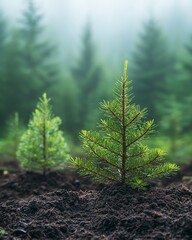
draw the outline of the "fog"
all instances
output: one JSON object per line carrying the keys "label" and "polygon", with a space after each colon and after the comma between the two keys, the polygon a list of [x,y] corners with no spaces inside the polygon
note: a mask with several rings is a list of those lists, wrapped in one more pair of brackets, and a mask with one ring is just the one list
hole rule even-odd
{"label": "fog", "polygon": [[[142,30],[143,25],[148,19],[153,18],[156,20],[171,44],[179,50],[189,37],[191,33],[192,18],[191,16],[192,2],[189,0],[163,0],[159,1],[151,0],[103,0],[67,0],[63,1],[59,0],[36,0],[35,2],[44,16],[44,24],[47,28],[47,32],[54,42],[58,43],[60,55],[62,60],[70,64],[78,54],[81,44],[82,33],[86,23],[90,22],[92,26],[93,38],[97,50],[97,54],[102,56],[103,61],[109,61],[109,65],[121,62],[126,58],[130,58],[130,55],[134,48],[137,41],[138,35]],[[18,25],[18,22],[23,10],[26,6],[26,0],[14,0],[14,1],[0,0],[0,8],[4,15],[10,21],[10,27]]]}
{"label": "fog", "polygon": [[[147,108],[147,119],[155,119],[161,136],[150,142],[153,147],[165,147],[170,159],[181,161],[191,159],[192,103],[192,42],[190,42],[192,31],[191,0],[40,0],[0,0],[0,136],[0,157],[6,155],[15,156],[15,146],[8,155],[7,149],[11,149],[10,143],[14,146],[18,144],[19,140],[13,137],[17,128],[8,128],[15,125],[8,124],[11,118],[14,123],[14,116],[18,116],[25,129],[31,115],[35,109],[38,99],[46,92],[52,103],[54,113],[62,119],[62,128],[66,133],[71,144],[79,144],[79,132],[83,129],[96,129],[99,121],[103,115],[98,110],[99,102],[112,99],[116,80],[121,78],[124,60],[129,59],[128,75],[129,79],[133,79],[133,99],[142,109]],[[38,17],[40,12],[42,17]]]}

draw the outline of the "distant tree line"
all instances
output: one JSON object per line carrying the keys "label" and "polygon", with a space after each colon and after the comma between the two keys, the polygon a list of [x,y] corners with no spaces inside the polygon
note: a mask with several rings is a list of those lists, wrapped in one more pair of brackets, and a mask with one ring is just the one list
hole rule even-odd
{"label": "distant tree line", "polygon": [[[20,117],[24,123],[28,122],[31,113],[35,108],[38,98],[45,92],[51,98],[55,113],[62,118],[64,131],[71,137],[73,141],[78,141],[78,134],[81,129],[95,128],[99,118],[98,103],[103,99],[110,99],[115,79],[111,79],[108,77],[112,71],[102,64],[96,50],[93,39],[92,30],[90,23],[86,24],[82,37],[81,48],[77,60],[74,60],[73,67],[69,69],[67,73],[62,71],[62,64],[58,61],[57,48],[51,41],[45,37],[46,29],[43,25],[43,16],[36,7],[32,0],[28,0],[26,10],[23,12],[17,28],[10,32],[8,28],[2,12],[0,16],[0,122],[1,136],[5,127],[7,121],[15,112],[19,112]],[[185,46],[182,55],[179,56],[170,50],[170,46],[165,38],[160,27],[152,18],[145,24],[132,56],[131,71],[130,76],[133,80],[135,101],[143,107],[148,108],[149,114],[149,118],[155,118],[156,122],[162,121],[162,131],[173,138],[177,138],[181,134],[191,132],[192,128],[192,95],[191,91],[192,87],[192,40]]]}
{"label": "distant tree line", "polygon": [[0,71],[1,75],[0,80],[0,117],[1,119],[0,128],[3,129],[8,118],[16,112],[19,112],[21,118],[24,122],[28,122],[31,113],[35,107],[38,99],[43,92],[47,92],[48,96],[52,98],[55,112],[62,117],[64,124],[64,128],[69,135],[76,141],[78,137],[78,132],[83,128],[87,128],[88,122],[94,123],[98,118],[97,109],[98,103],[106,94],[104,72],[103,68],[97,60],[94,44],[93,44],[91,24],[86,25],[82,40],[82,48],[78,59],[68,74],[62,72],[62,67],[60,63],[57,59],[57,47],[52,44],[48,39],[45,39],[45,28],[42,23],[43,21],[43,16],[36,7],[32,0],[28,0],[26,9],[23,13],[17,28],[11,33],[11,37],[8,39],[8,30],[2,12],[0,16],[0,49],[1,53],[0,60]]}

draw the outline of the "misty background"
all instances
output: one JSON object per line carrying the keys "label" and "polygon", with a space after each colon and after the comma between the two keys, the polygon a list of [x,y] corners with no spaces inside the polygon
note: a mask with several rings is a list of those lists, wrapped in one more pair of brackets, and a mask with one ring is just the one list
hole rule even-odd
{"label": "misty background", "polygon": [[[143,23],[151,18],[155,19],[162,28],[165,35],[167,35],[171,48],[175,47],[174,51],[179,51],[182,46],[187,40],[191,33],[192,18],[191,16],[192,2],[189,0],[172,0],[168,1],[164,0],[159,1],[149,0],[119,0],[121,1],[113,0],[89,0],[36,0],[34,2],[44,17],[43,23],[46,28],[47,34],[58,46],[61,59],[71,65],[77,55],[81,45],[82,31],[88,21],[91,23],[94,40],[98,53],[102,53],[102,58],[105,62],[108,61],[109,66],[112,64],[120,66],[125,58],[130,58],[131,53],[135,47],[135,43],[138,39],[138,34],[142,31]],[[18,26],[21,15],[27,4],[27,0],[13,0],[15,1],[0,0],[0,7],[9,25],[10,29]]]}
{"label": "misty background", "polygon": [[[135,102],[148,109],[148,119],[154,118],[157,124],[158,136],[148,144],[163,147],[168,153],[168,157],[174,161],[190,161],[192,152],[192,112],[191,108],[192,100],[192,19],[191,14],[192,4],[191,0],[172,0],[168,1],[142,0],[63,0],[33,0],[16,0],[12,1],[0,0],[0,131],[0,156],[11,155],[17,143],[12,141],[18,133],[16,131],[15,121],[18,112],[21,125],[21,129],[25,128],[39,98],[45,91],[50,98],[54,113],[62,118],[63,123],[62,128],[74,149],[79,143],[78,136],[81,129],[95,129],[102,114],[98,111],[99,101],[111,99],[114,86],[116,81],[122,74],[124,60],[129,59],[129,68],[128,73],[129,79],[133,79]],[[13,147],[8,147],[10,143]],[[5,151],[9,148],[10,152]]]}

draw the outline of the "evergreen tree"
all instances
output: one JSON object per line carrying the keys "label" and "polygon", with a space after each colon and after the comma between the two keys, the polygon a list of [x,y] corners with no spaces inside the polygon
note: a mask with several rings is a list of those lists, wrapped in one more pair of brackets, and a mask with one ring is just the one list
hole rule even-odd
{"label": "evergreen tree", "polygon": [[103,75],[102,68],[96,62],[96,57],[95,50],[92,38],[91,26],[87,23],[85,30],[82,41],[82,49],[80,57],[76,65],[72,70],[72,74],[74,78],[76,84],[78,88],[77,96],[77,100],[79,104],[77,129],[76,132],[77,133],[82,129],[84,129],[90,117],[95,111],[96,107],[96,103],[98,99],[100,100],[102,94],[101,83],[101,79]]}
{"label": "evergreen tree", "polygon": [[192,131],[192,91],[191,92],[192,86],[192,35],[189,42],[186,46],[186,56],[184,61],[183,62],[183,67],[185,75],[182,82],[182,91],[181,96],[183,99],[183,107],[185,119],[186,124],[184,130],[186,132]]}
{"label": "evergreen tree", "polygon": [[124,70],[124,74],[121,80],[117,84],[117,88],[114,94],[115,99],[108,102],[104,101],[101,105],[101,108],[105,114],[106,118],[105,120],[101,120],[100,127],[100,131],[82,131],[81,137],[85,151],[87,154],[87,159],[77,158],[73,159],[72,163],[79,168],[82,173],[90,175],[103,182],[107,181],[126,184],[134,188],[145,188],[149,180],[159,177],[168,175],[175,172],[178,168],[175,164],[162,163],[163,151],[159,149],[150,149],[144,145],[144,140],[153,130],[153,121],[144,121],[146,110],[140,110],[139,106],[132,103],[131,83],[127,78],[127,62],[125,62]]}
{"label": "evergreen tree", "polygon": [[[192,101],[190,104],[189,101],[189,97],[191,94],[190,90],[190,86],[187,84],[188,80],[187,75],[185,71],[183,71],[182,61],[178,60],[175,66],[175,70],[173,74],[168,78],[165,85],[166,89],[166,94],[162,95],[162,101],[159,105],[158,109],[161,115],[161,120],[160,129],[162,133],[167,139],[167,144],[168,157],[173,161],[178,161],[183,162],[184,158],[185,159],[191,158],[187,147],[191,145],[191,140],[190,133],[192,124],[190,128],[190,121],[192,121],[191,114],[190,115]],[[186,56],[184,56],[186,60]]]}
{"label": "evergreen tree", "polygon": [[6,36],[7,38],[6,31],[6,23],[2,13],[0,11],[0,53],[1,51],[0,60],[0,69],[2,68],[3,56],[3,54],[6,42]]}
{"label": "evergreen tree", "polygon": [[174,73],[167,78],[165,83],[166,93],[162,95],[162,99],[160,103],[158,105],[158,111],[160,112],[161,116],[161,123],[159,127],[163,135],[166,136],[169,142],[167,145],[169,146],[168,152],[169,156],[169,158],[175,161],[175,160],[179,158],[179,154],[181,151],[183,147],[180,146],[181,138],[182,140],[183,131],[185,124],[185,118],[183,102],[182,89],[183,81],[185,77],[185,75],[182,70],[181,67],[180,61],[177,61],[177,63],[174,68]]}
{"label": "evergreen tree", "polygon": [[65,132],[73,139],[71,140],[76,140],[77,136],[76,130],[77,131],[76,127],[78,123],[78,113],[77,115],[78,110],[79,102],[78,104],[77,94],[78,90],[76,85],[74,79],[66,74],[65,73],[58,83],[54,87],[53,91],[53,95],[56,96],[52,101],[54,106],[55,112],[57,114],[62,118]]}
{"label": "evergreen tree", "polygon": [[26,117],[26,114],[30,114],[29,113],[28,107],[26,101],[26,96],[28,92],[28,86],[29,86],[24,74],[23,69],[22,63],[20,57],[21,48],[20,47],[20,39],[17,32],[13,32],[11,37],[8,43],[5,51],[4,64],[3,74],[4,78],[4,102],[6,102],[6,105],[4,105],[4,111],[3,109],[5,121],[7,119],[15,113],[15,111],[21,113],[21,117],[22,119]]}
{"label": "evergreen tree", "polygon": [[187,58],[184,62],[183,64],[184,68],[190,75],[191,77],[192,75],[192,35],[189,42],[186,46],[186,50],[188,55],[186,58]]}
{"label": "evergreen tree", "polygon": [[57,73],[58,71],[57,65],[54,62],[54,55],[56,50],[54,46],[50,44],[48,40],[44,40],[45,38],[45,29],[42,23],[43,19],[43,15],[40,14],[37,8],[32,0],[27,0],[27,4],[28,4],[27,8],[24,12],[21,21],[20,33],[22,44],[22,52],[21,57],[23,66],[25,73],[26,81],[28,81],[28,97],[29,101],[28,103],[28,107],[30,111],[34,108],[35,104],[35,99],[37,99],[44,91],[49,92],[51,87],[58,77]]}
{"label": "evergreen tree", "polygon": [[149,116],[151,118],[160,118],[158,113],[157,106],[161,101],[161,95],[165,93],[165,85],[166,79],[172,71],[173,69],[174,60],[167,47],[166,41],[165,40],[160,29],[154,20],[149,20],[146,24],[143,32],[140,36],[140,40],[136,50],[133,55],[133,64],[132,75],[135,80],[134,84],[135,88],[136,102],[141,103],[142,108],[148,106]]}
{"label": "evergreen tree", "polygon": [[36,170],[41,170],[45,176],[48,169],[58,169],[63,167],[69,158],[68,152],[68,148],[62,133],[59,129],[59,125],[61,124],[61,119],[58,117],[54,117],[49,103],[51,99],[47,99],[45,92],[42,98],[40,99],[29,123],[27,131],[22,135],[17,154],[17,158],[21,161],[21,164],[24,168]]}
{"label": "evergreen tree", "polygon": [[5,91],[4,86],[5,88],[5,80],[3,75],[4,63],[4,59],[5,53],[4,55],[4,50],[6,46],[6,36],[7,38],[6,31],[6,23],[2,13],[0,11],[0,120],[1,118],[0,125],[0,129],[1,129],[5,122],[5,118],[4,114],[5,108],[5,98],[4,100]]}

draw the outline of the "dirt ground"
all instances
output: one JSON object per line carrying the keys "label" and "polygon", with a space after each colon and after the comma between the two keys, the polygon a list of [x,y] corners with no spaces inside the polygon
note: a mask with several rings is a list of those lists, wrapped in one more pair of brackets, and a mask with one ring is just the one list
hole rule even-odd
{"label": "dirt ground", "polygon": [[190,176],[192,176],[192,164],[180,170],[176,177],[152,185],[145,191],[139,191],[116,185],[105,185],[93,183],[90,179],[81,177],[73,170],[67,169],[63,172],[51,172],[45,177],[38,173],[30,172],[25,173],[18,170],[14,173],[6,175],[0,174],[0,229],[6,230],[7,234],[0,235],[0,239],[5,240],[34,239],[54,240],[69,239],[96,240],[119,239],[117,240],[130,239],[138,240],[149,239],[161,240],[180,239],[192,240],[192,181]]}

